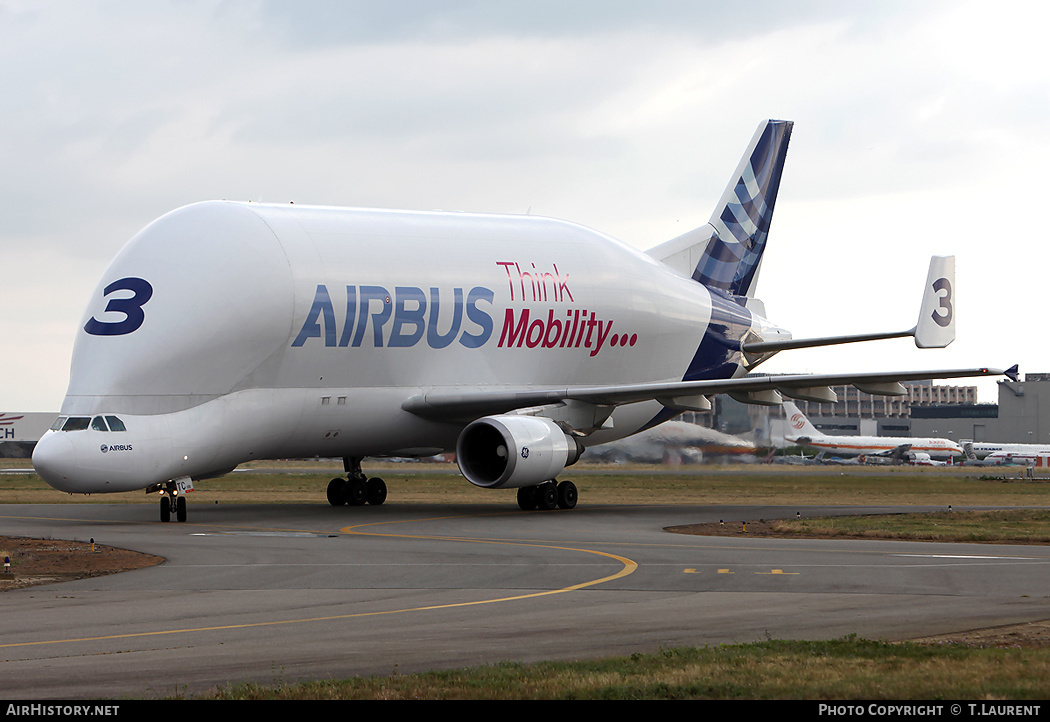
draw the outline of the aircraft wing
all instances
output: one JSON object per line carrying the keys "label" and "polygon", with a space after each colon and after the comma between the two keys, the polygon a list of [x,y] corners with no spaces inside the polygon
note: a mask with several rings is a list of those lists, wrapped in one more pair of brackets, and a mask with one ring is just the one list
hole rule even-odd
{"label": "aircraft wing", "polygon": [[575,401],[593,405],[610,407],[655,399],[668,407],[681,410],[695,410],[704,407],[705,401],[699,398],[722,393],[749,396],[755,403],[780,404],[779,394],[795,397],[815,397],[830,392],[830,387],[836,385],[852,385],[871,394],[900,395],[906,392],[899,382],[919,380],[1009,375],[1016,374],[1015,367],[1006,371],[989,368],[844,374],[820,374],[751,376],[724,379],[564,388],[451,391],[443,390],[425,391],[406,400],[402,405],[403,410],[431,420],[453,421],[509,412],[518,409]]}

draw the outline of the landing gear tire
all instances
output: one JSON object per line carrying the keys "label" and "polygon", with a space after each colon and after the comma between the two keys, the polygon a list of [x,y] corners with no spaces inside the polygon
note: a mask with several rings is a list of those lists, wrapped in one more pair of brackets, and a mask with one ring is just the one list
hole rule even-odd
{"label": "landing gear tire", "polygon": [[340,478],[333,478],[329,483],[326,491],[328,502],[333,506],[341,506],[346,504],[346,490],[347,480]]}
{"label": "landing gear tire", "polygon": [[358,506],[368,504],[377,506],[383,504],[387,497],[387,488],[383,479],[377,477],[367,478],[361,468],[361,461],[363,457],[343,457],[343,465],[348,477],[332,479],[329,483],[327,492],[329,503],[336,507],[345,504],[352,506]]}
{"label": "landing gear tire", "polygon": [[578,499],[578,491],[574,483],[570,481],[558,482],[552,480],[538,485],[518,488],[517,493],[517,501],[519,508],[525,511],[539,510],[571,509],[576,506]]}
{"label": "landing gear tire", "polygon": [[160,500],[160,521],[163,523],[170,523],[173,510],[174,511],[177,522],[185,522],[187,518],[187,507],[186,498],[180,495],[176,495],[174,491],[163,491],[163,495]]}
{"label": "landing gear tire", "polygon": [[536,487],[537,507],[541,510],[555,510],[558,506],[558,491],[556,483],[552,481],[543,483]]}
{"label": "landing gear tire", "polygon": [[368,479],[366,483],[366,500],[368,504],[377,506],[383,504],[387,496],[387,488],[385,482],[380,478],[377,477]]}
{"label": "landing gear tire", "polygon": [[576,506],[578,499],[578,492],[574,483],[570,481],[562,481],[557,486],[557,506],[562,509],[572,509]]}
{"label": "landing gear tire", "polygon": [[537,508],[537,486],[530,486],[528,487],[519,487],[517,491],[517,502],[520,509],[526,511],[531,511]]}
{"label": "landing gear tire", "polygon": [[367,487],[366,482],[360,479],[349,479],[346,484],[346,503],[351,506],[359,506],[365,504],[367,497]]}
{"label": "landing gear tire", "polygon": [[383,479],[375,477],[366,480],[355,478],[350,479],[334,478],[329,482],[326,493],[328,501],[332,506],[341,506],[345,505],[356,506],[367,504],[379,506],[384,503],[387,497],[387,488]]}

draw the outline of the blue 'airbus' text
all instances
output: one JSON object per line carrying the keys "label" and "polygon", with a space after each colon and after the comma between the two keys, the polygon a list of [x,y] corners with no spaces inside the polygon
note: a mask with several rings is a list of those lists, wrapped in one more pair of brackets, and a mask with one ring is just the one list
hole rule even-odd
{"label": "blue 'airbus' text", "polygon": [[412,347],[424,339],[431,348],[442,349],[456,342],[467,348],[477,348],[488,342],[493,330],[493,321],[489,312],[479,307],[479,303],[493,303],[493,290],[476,286],[465,294],[462,288],[447,290],[431,287],[428,293],[417,287],[397,286],[392,294],[382,286],[346,286],[346,300],[341,331],[337,326],[335,307],[325,284],[316,287],[313,303],[305,321],[291,346],[302,347],[310,337],[323,339],[325,347],[359,347],[363,345],[378,347]]}

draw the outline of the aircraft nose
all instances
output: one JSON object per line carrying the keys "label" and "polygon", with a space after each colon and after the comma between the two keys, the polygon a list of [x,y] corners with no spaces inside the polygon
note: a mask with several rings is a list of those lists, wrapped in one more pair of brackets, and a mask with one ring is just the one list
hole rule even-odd
{"label": "aircraft nose", "polygon": [[48,431],[36,444],[32,457],[33,466],[39,476],[47,483],[58,490],[70,492],[78,491],[73,480],[76,463],[74,446],[67,433]]}

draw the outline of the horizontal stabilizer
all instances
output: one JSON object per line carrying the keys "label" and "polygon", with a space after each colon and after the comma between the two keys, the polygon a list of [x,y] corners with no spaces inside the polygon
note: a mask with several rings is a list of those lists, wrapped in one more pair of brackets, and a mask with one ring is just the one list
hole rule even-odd
{"label": "horizontal stabilizer", "polygon": [[954,256],[938,257],[934,256],[931,260],[921,305],[918,324],[910,329],[898,331],[799,339],[785,338],[747,342],[742,345],[742,351],[749,354],[769,354],[791,349],[810,348],[851,343],[907,337],[913,337],[918,348],[943,348],[951,343],[955,336],[955,260]]}
{"label": "horizontal stabilizer", "polygon": [[812,348],[824,346],[907,337],[914,335],[914,328],[904,331],[875,333],[801,339],[781,339],[770,341],[749,342],[742,345],[742,352],[753,354],[774,353],[779,351],[803,348]]}

